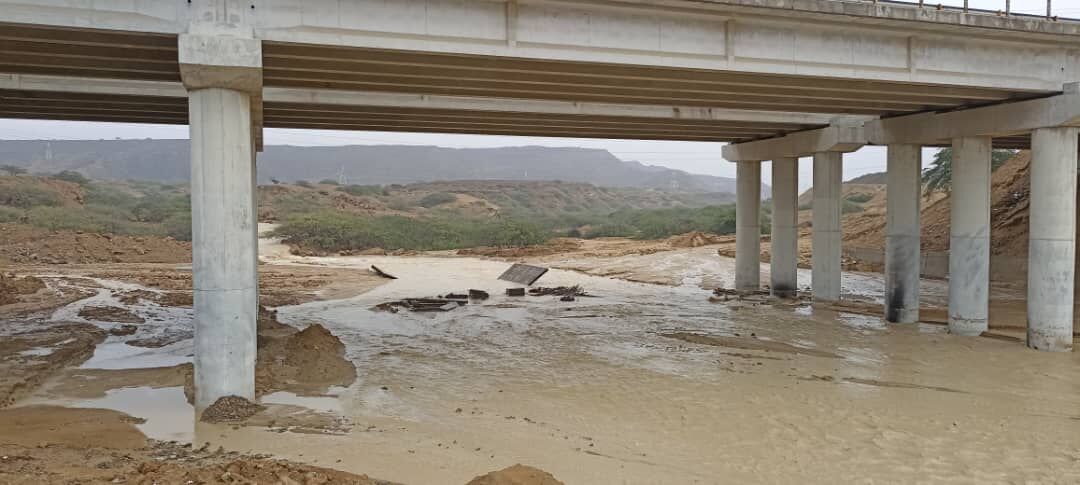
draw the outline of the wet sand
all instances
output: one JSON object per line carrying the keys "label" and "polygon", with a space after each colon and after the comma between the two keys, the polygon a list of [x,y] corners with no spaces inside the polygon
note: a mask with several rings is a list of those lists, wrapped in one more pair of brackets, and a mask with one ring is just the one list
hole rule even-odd
{"label": "wet sand", "polygon": [[[806,483],[884,482],[1007,483],[1011,482],[1072,483],[1080,478],[1080,359],[1075,355],[1032,352],[1014,340],[951,337],[940,324],[888,326],[877,316],[835,309],[736,302],[709,303],[710,287],[730,285],[733,264],[708,247],[631,255],[557,255],[531,258],[557,267],[538,283],[547,286],[579,284],[596,297],[563,303],[556,297],[506,297],[502,291],[511,285],[495,280],[507,263],[476,258],[379,256],[324,258],[295,257],[264,240],[262,269],[286,274],[293,270],[359,275],[372,263],[399,277],[335,299],[311,300],[277,308],[280,321],[299,328],[318,322],[341,339],[359,377],[353,384],[315,397],[276,392],[262,397],[274,415],[239,426],[200,426],[181,436],[191,421],[174,401],[184,399],[176,387],[153,387],[147,382],[169,375],[163,370],[122,370],[133,367],[169,367],[189,361],[189,340],[127,354],[106,340],[79,370],[117,384],[109,370],[133,373],[127,389],[92,390],[43,386],[35,397],[42,401],[111,407],[148,420],[138,428],[151,437],[179,436],[236,451],[260,453],[409,484],[465,483],[479,475],[520,462],[539,467],[569,484]],[[372,312],[373,305],[396,299],[458,292],[471,288],[489,291],[493,298],[444,313]],[[879,302],[883,284],[879,275],[845,274],[845,296],[858,301]],[[335,420],[339,428],[287,426],[289,414]],[[946,282],[926,281],[924,304],[943,306]],[[1019,296],[1013,287],[994,291],[997,307],[1013,308]],[[62,316],[77,319],[80,302],[62,307]],[[800,285],[809,284],[809,272],[800,272]]]}

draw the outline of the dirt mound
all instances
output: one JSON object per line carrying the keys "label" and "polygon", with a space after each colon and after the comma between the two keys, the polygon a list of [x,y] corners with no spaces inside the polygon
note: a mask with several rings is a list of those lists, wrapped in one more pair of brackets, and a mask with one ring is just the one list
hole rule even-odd
{"label": "dirt mound", "polygon": [[258,352],[256,372],[256,392],[262,394],[287,389],[294,392],[305,393],[316,393],[323,392],[329,387],[337,385],[346,386],[352,383],[356,377],[356,370],[352,362],[345,358],[345,348],[341,341],[322,325],[314,324],[301,331],[285,337],[275,338],[260,337],[260,347]]}
{"label": "dirt mound", "polygon": [[[321,325],[314,324],[301,331],[279,322],[275,311],[260,306],[257,328],[256,395],[259,396],[278,391],[288,391],[303,395],[322,394],[331,386],[349,386],[356,378],[356,369],[353,363],[345,357],[345,348],[341,340]],[[189,402],[193,402],[193,374],[186,375],[185,393]]]}
{"label": "dirt mound", "polygon": [[105,322],[140,324],[146,322],[143,318],[122,307],[106,306],[85,306],[78,312],[78,316],[90,320]]}
{"label": "dirt mound", "polygon": [[182,263],[191,261],[191,244],[165,237],[137,236],[127,236],[83,233],[78,231],[50,231],[22,224],[9,224],[0,224],[0,260],[15,263],[74,264],[113,262],[138,263]]}
{"label": "dirt mound", "polygon": [[33,294],[47,287],[44,282],[37,277],[31,276],[17,277],[13,275],[7,275],[0,273],[0,305],[4,305],[16,303],[20,301],[20,296]]}
{"label": "dirt mound", "polygon": [[238,396],[225,396],[217,400],[203,411],[200,420],[204,422],[215,424],[237,422],[241,422],[265,409],[265,407]]}
{"label": "dirt mound", "polygon": [[492,472],[482,476],[479,476],[470,481],[467,485],[565,485],[549,473],[543,471],[535,468],[519,464],[501,470]]}
{"label": "dirt mound", "polygon": [[667,239],[667,243],[673,247],[678,248],[693,248],[711,245],[718,244],[724,240],[720,236],[699,231],[695,231],[685,234],[673,236]]}

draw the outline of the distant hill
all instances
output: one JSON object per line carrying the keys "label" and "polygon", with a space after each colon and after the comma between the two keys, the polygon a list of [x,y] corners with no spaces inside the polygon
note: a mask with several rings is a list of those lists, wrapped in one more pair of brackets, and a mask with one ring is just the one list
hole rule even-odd
{"label": "distant hill", "polygon": [[874,173],[868,173],[844,182],[846,184],[856,184],[871,185],[886,184],[886,172],[876,172]]}
{"label": "distant hill", "polygon": [[[692,174],[682,171],[621,160],[605,150],[580,148],[524,147],[461,149],[429,146],[363,145],[328,147],[281,146],[268,146],[258,156],[258,180],[261,185],[274,179],[285,182],[337,179],[342,174],[350,184],[390,185],[445,180],[561,181],[585,183],[609,187],[630,187],[689,193],[735,193],[735,180],[730,178]],[[189,146],[187,140],[145,140],[0,141],[0,165],[10,164],[26,168],[35,173],[52,173],[73,169],[95,180],[143,180],[170,183],[186,183],[189,179]]]}

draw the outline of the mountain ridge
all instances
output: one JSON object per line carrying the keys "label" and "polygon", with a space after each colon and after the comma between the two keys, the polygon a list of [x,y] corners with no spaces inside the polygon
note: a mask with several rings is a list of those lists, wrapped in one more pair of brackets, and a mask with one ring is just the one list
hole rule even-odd
{"label": "mountain ridge", "polygon": [[[442,180],[494,180],[527,181],[554,180],[585,183],[608,187],[633,187],[678,192],[735,193],[735,179],[696,174],[634,161],[623,161],[606,150],[589,148],[528,146],[489,148],[451,148],[434,146],[394,145],[299,146],[293,145],[268,145],[258,156],[258,182],[263,185],[274,180],[290,182],[345,178],[351,184],[384,185],[430,182]],[[144,180],[168,183],[187,183],[190,177],[188,141],[183,139],[124,139],[120,140],[22,140],[0,141],[0,164],[14,165],[39,173],[53,173],[65,170],[77,171],[88,177],[103,180]],[[763,194],[769,194],[768,187],[763,185]]]}

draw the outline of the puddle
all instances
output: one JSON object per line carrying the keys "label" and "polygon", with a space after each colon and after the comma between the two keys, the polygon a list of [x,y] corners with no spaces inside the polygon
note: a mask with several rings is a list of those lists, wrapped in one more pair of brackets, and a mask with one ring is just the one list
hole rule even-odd
{"label": "puddle", "polygon": [[194,409],[186,400],[182,387],[174,387],[155,389],[147,387],[111,389],[105,397],[76,403],[73,407],[90,408],[102,408],[114,410],[145,420],[145,422],[135,426],[149,438],[164,441],[176,441],[189,444],[194,439]]}

